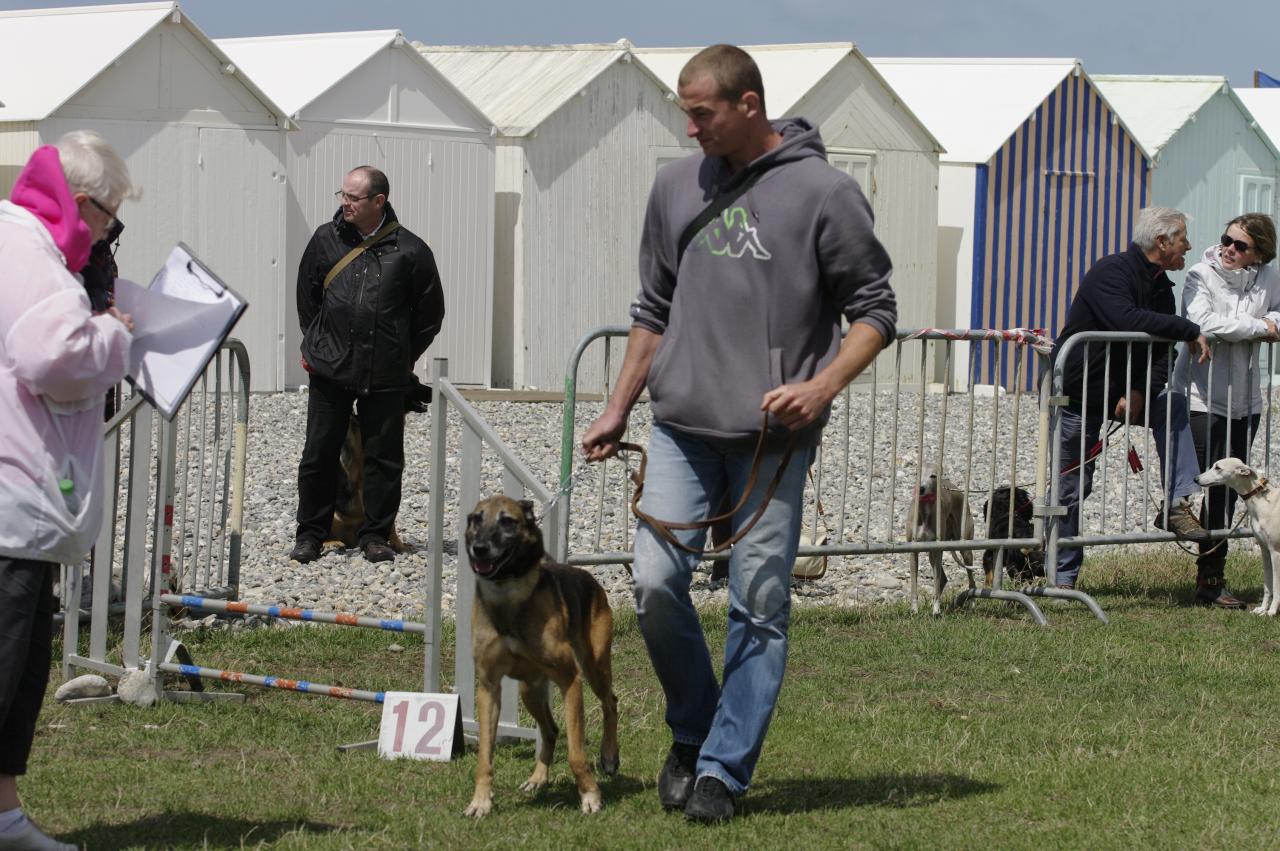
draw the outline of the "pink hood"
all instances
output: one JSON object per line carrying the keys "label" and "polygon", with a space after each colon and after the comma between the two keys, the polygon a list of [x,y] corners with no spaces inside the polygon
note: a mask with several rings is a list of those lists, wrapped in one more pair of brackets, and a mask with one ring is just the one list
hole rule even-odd
{"label": "pink hood", "polygon": [[33,153],[15,183],[9,200],[37,217],[47,230],[64,257],[68,271],[77,273],[84,267],[90,255],[92,238],[89,228],[80,217],[77,205],[73,198],[62,169],[57,149],[52,146],[42,146]]}

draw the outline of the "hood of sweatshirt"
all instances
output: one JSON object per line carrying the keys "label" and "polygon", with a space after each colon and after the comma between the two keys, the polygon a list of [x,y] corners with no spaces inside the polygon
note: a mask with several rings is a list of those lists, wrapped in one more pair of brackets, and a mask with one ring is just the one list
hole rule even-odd
{"label": "hood of sweatshirt", "polygon": [[707,161],[712,164],[714,182],[722,192],[731,189],[753,174],[766,171],[783,164],[814,157],[826,160],[826,149],[818,130],[806,118],[797,117],[771,121],[773,129],[782,136],[782,144],[754,160],[741,170],[735,173],[730,172],[727,161],[719,157],[708,157]]}
{"label": "hood of sweatshirt", "polygon": [[57,149],[52,146],[42,146],[33,153],[15,182],[9,201],[33,214],[49,233],[63,256],[68,270],[75,273],[82,269],[89,258],[92,242],[92,235],[87,225],[82,220],[62,169]]}
{"label": "hood of sweatshirt", "polygon": [[1214,245],[1204,251],[1203,259],[1224,282],[1233,289],[1247,289],[1256,280],[1258,269],[1257,265],[1244,267],[1239,269],[1227,269],[1222,265],[1221,256],[1221,246]]}

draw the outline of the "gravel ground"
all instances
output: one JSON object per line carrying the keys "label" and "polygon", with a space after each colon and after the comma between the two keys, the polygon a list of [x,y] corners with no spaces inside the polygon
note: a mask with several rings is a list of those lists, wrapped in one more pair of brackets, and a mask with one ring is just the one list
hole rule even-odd
{"label": "gravel ground", "polygon": [[[979,537],[984,536],[981,509],[989,483],[1033,482],[1037,424],[1033,400],[1023,396],[1015,430],[1013,397],[971,399],[967,396],[926,395],[922,420],[919,394],[903,395],[896,411],[891,393],[854,393],[846,420],[843,402],[836,404],[820,464],[815,467],[825,510],[822,523],[833,537],[856,543],[905,540],[905,521],[918,469],[918,446],[928,460],[938,458],[938,435],[946,434],[944,469],[957,484],[981,492],[972,496]],[[329,552],[312,564],[300,565],[286,558],[293,542],[297,465],[304,439],[306,395],[301,392],[252,396],[240,596],[242,600],[421,619],[428,577],[429,441],[431,413],[411,415],[406,428],[406,468],[398,530],[410,550],[391,563],[370,564],[355,550]],[[575,477],[570,510],[570,553],[625,552],[630,550],[629,497],[621,463],[610,463],[605,470],[589,467]],[[908,553],[833,557],[822,580],[795,584],[796,604],[864,605],[903,600],[912,560]],[[558,481],[562,408],[558,403],[474,402],[474,407],[497,435],[549,490]],[[1144,477],[1123,474],[1125,442],[1116,440],[1108,451],[1108,482],[1104,499],[1099,482],[1084,515],[1089,531],[1139,530],[1144,522]],[[457,503],[462,480],[459,412],[451,409],[447,454],[443,608],[451,615],[455,588]],[[616,606],[632,606],[631,585],[625,566],[592,567]],[[725,602],[725,583],[711,581],[708,571],[698,571],[692,597],[698,605]],[[501,490],[502,470],[494,454],[486,451],[480,472],[480,494]],[[643,442],[647,436],[648,409],[641,403],[634,413],[631,438]],[[599,410],[599,403],[578,406],[577,436]],[[945,559],[952,588],[963,585],[965,573],[950,555]],[[1155,460],[1154,448],[1144,448],[1137,430],[1133,433],[1140,455]],[[920,583],[928,587],[929,567],[925,559]],[[1016,433],[1017,471],[1011,470]],[[945,430],[941,428],[943,400],[947,406]],[[844,448],[849,456],[846,489]]]}

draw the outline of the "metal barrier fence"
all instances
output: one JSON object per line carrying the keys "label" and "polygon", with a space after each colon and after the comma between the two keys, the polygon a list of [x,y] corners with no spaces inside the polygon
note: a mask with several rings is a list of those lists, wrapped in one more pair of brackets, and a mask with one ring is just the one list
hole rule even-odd
{"label": "metal barrier fence", "polygon": [[[458,541],[463,537],[466,512],[482,495],[485,447],[498,458],[502,490],[512,496],[528,495],[546,505],[551,527],[555,528],[556,500],[447,380],[447,360],[436,360],[431,444],[430,575],[423,623],[236,601],[237,590],[247,445],[248,359],[242,344],[229,340],[226,349],[238,369],[230,372],[227,398],[235,400],[225,422],[234,421],[234,440],[223,455],[222,353],[206,371],[200,393],[186,404],[174,423],[162,421],[153,447],[153,412],[140,396],[132,396],[106,426],[106,455],[113,465],[103,480],[114,484],[123,468],[128,470],[95,552],[114,555],[117,525],[123,529],[124,601],[113,610],[108,606],[113,559],[95,558],[92,580],[95,593],[90,612],[89,655],[80,655],[80,617],[65,617],[64,678],[76,667],[119,676],[139,667],[143,611],[151,609],[151,654],[147,665],[156,697],[183,700],[244,699],[239,693],[204,693],[202,681],[211,679],[375,703],[382,703],[385,693],[300,680],[197,666],[168,632],[168,606],[231,614],[259,614],[276,618],[422,634],[425,642],[424,690],[436,693],[441,687],[442,580],[445,526],[448,423],[451,406],[461,417],[461,485],[454,508]],[[474,668],[470,647],[470,613],[475,584],[464,547],[459,549],[456,598],[457,626],[455,680],[464,728],[474,732]],[[519,725],[517,684],[504,679],[499,732],[503,738],[538,739],[537,729]],[[124,612],[122,663],[107,660],[108,616],[115,610]],[[64,571],[66,611],[76,612],[80,601],[79,565]],[[164,674],[182,675],[192,684],[192,692],[165,691]],[[196,473],[178,460],[179,434],[184,453],[197,453]],[[125,458],[118,449],[124,430],[129,436]],[[209,401],[209,376],[213,376],[213,401]],[[369,748],[376,741],[346,747]],[[174,559],[173,538],[181,543]]]}
{"label": "metal barrier fence", "polygon": [[[104,428],[104,524],[89,560],[89,594],[85,595],[84,565],[63,566],[60,588],[64,646],[62,669],[65,678],[76,668],[117,675],[141,665],[142,614],[154,604],[155,589],[203,594],[210,597],[234,597],[238,590],[248,432],[249,364],[246,348],[238,340],[228,340],[215,356],[173,422],[165,421],[137,392],[127,397]],[[111,617],[124,617],[119,661],[107,657]],[[120,600],[113,600],[117,575]],[[87,643],[81,629],[87,623]]]}
{"label": "metal barrier fence", "polygon": [[[960,599],[993,598],[1020,603],[1038,623],[1046,622],[1031,596],[1076,598],[1105,621],[1105,615],[1089,595],[1052,588],[1055,548],[1116,544],[1157,544],[1175,539],[1173,535],[1148,526],[1121,534],[1105,529],[1058,540],[1059,495],[1048,491],[1062,465],[1053,453],[1059,435],[1060,384],[1050,393],[1050,341],[1024,331],[942,330],[900,331],[895,345],[885,350],[863,377],[836,398],[806,497],[806,526],[826,528],[828,542],[801,547],[800,554],[839,559],[835,571],[851,569],[849,558],[955,550],[993,551],[996,572],[992,588],[963,593]],[[609,326],[583,336],[571,357],[566,374],[560,481],[565,497],[554,537],[569,563],[584,565],[628,564],[635,521],[627,510],[616,511],[607,523],[605,493],[623,493],[622,506],[630,503],[626,461],[602,464],[593,487],[578,480],[587,473],[575,441],[590,419],[579,422],[578,369],[590,347],[602,340],[606,399],[609,377],[616,373],[611,341],[629,334],[626,326]],[[911,540],[906,518],[916,494],[919,471],[928,462],[965,492],[976,529],[973,539]],[[986,507],[994,494],[1012,484],[1025,488],[1033,502],[1032,534],[1007,538],[1005,530],[993,529]],[[1012,592],[1003,587],[1003,561],[1010,550],[1046,550],[1047,588],[1037,582]],[[1026,386],[1023,369],[1035,369],[1039,378],[1035,394],[1009,392],[979,384],[973,363],[989,360],[1000,374],[1009,348],[1011,387]],[[1123,517],[1133,517],[1139,489],[1123,479]],[[570,498],[587,507],[579,512],[594,519],[585,529],[571,526]],[[634,416],[628,427],[632,440],[647,440],[648,416]],[[958,363],[969,364],[970,375],[959,392],[950,385]],[[913,361],[919,365],[914,382],[904,384],[902,364]],[[1100,463],[1125,463],[1125,452],[1107,449]],[[1269,466],[1271,392],[1263,421]],[[1149,341],[1147,334],[1111,335],[1110,340]],[[1240,350],[1215,342],[1226,357],[1242,357]],[[820,494],[827,511],[819,517],[815,496]],[[1101,480],[1104,495],[1118,480]],[[1098,337],[1080,335],[1080,344]],[[971,356],[983,346],[982,358]]]}
{"label": "metal barrier fence", "polygon": [[[1169,452],[1162,465],[1156,443],[1191,439],[1190,425],[1175,423],[1174,411],[1184,402],[1189,381],[1189,360],[1178,360],[1178,342],[1141,333],[1092,332],[1075,335],[1060,349],[1052,374],[1052,393],[1046,398],[1051,412],[1051,487],[1044,507],[1047,575],[1045,587],[1032,593],[1084,602],[1102,621],[1106,619],[1096,601],[1081,591],[1055,588],[1059,551],[1102,545],[1144,546],[1175,541],[1175,535],[1155,526],[1162,507],[1167,511],[1163,482],[1168,481],[1174,461]],[[1253,439],[1241,457],[1252,465],[1261,456],[1265,473],[1271,472],[1274,400],[1277,347],[1274,342],[1258,340],[1230,341],[1211,338],[1204,397],[1219,401],[1238,417],[1258,407],[1260,445]],[[1102,445],[1086,439],[1088,428],[1080,429],[1078,442],[1064,443],[1065,410],[1074,410],[1065,394],[1067,358],[1080,349],[1085,364],[1078,413],[1085,422],[1095,421]],[[1084,499],[1084,477],[1078,475],[1074,494],[1063,488],[1062,479],[1072,464],[1064,461],[1064,449],[1075,459],[1098,452],[1092,468],[1092,493]],[[1116,421],[1110,400],[1123,388],[1138,387],[1147,401],[1136,416],[1126,410],[1124,418]],[[1166,355],[1171,392],[1160,397],[1161,386],[1152,387],[1152,367],[1158,351]],[[1064,534],[1067,501],[1081,504],[1077,534]],[[1211,532],[1212,539],[1253,538],[1247,528]],[[1089,378],[1102,368],[1102,399],[1088,393]],[[1203,469],[1220,459],[1208,457],[1208,446],[1196,460]],[[1162,434],[1152,423],[1161,420],[1165,423]]]}

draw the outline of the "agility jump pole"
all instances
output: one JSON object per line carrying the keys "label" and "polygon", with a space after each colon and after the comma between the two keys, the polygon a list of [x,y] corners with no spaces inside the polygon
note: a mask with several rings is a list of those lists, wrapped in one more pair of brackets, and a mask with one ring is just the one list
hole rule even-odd
{"label": "agility jump pole", "polygon": [[[193,595],[161,594],[159,598],[159,606],[177,606],[223,613],[263,615],[281,619],[359,627],[395,632],[425,634],[426,624],[411,621],[365,617],[348,613],[317,611],[308,609],[207,598]],[[192,664],[161,662],[156,667],[156,672],[178,674],[194,681],[203,680],[217,680],[381,704],[384,700],[384,692],[376,692],[266,675],[258,675],[204,667]]]}
{"label": "agility jump pole", "polygon": [[344,687],[331,686],[302,680],[293,680],[272,676],[262,676],[185,664],[161,663],[158,667],[158,671],[209,680],[215,679],[230,682],[235,682],[311,694],[316,694],[344,699],[361,700],[380,704],[384,702],[384,692],[374,692]]}
{"label": "agility jump pole", "polygon": [[197,596],[164,594],[159,600],[165,604],[215,612],[262,615],[282,619],[360,627],[390,631],[426,634],[426,624],[398,619],[389,619],[366,617],[347,613],[319,611],[308,609],[222,600]]}

